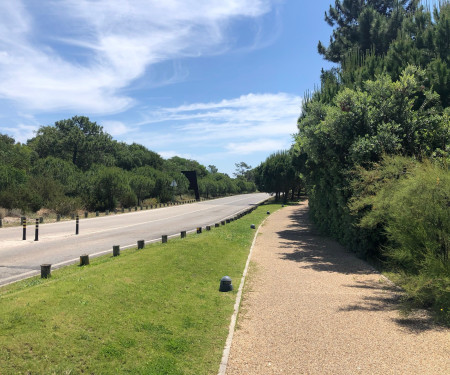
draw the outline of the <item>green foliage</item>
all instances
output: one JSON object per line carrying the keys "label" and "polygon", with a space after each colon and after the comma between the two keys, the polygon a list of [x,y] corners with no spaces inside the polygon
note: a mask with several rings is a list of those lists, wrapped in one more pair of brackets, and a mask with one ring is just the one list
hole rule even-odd
{"label": "green foliage", "polygon": [[175,156],[165,161],[163,169],[169,173],[173,173],[174,172],[178,173],[182,171],[197,171],[197,177],[200,178],[205,177],[208,173],[207,168],[194,160],[187,159]]}
{"label": "green foliage", "polygon": [[62,159],[50,156],[45,158],[36,160],[31,170],[31,174],[36,177],[45,177],[58,183],[61,184],[64,193],[74,195],[77,191],[79,180],[81,177],[81,173],[77,167],[72,163]]}
{"label": "green foliage", "polygon": [[87,184],[85,192],[84,190],[85,199],[91,209],[96,210],[113,210],[119,203],[130,202],[130,196],[134,197],[134,201],[137,201],[136,197],[130,187],[129,175],[122,169],[115,167],[107,167],[98,165],[87,173]]}
{"label": "green foliage", "polygon": [[[449,312],[448,273],[448,164],[450,156],[450,67],[450,2],[444,0],[431,11],[415,0],[367,1],[337,0],[325,15],[326,22],[334,28],[328,48],[319,43],[318,50],[325,58],[339,65],[328,71],[322,71],[320,89],[306,95],[298,125],[299,129],[295,147],[300,162],[300,170],[305,179],[311,215],[317,226],[324,232],[333,236],[353,250],[367,257],[388,257],[390,263],[404,274],[402,284],[421,305],[444,306]],[[433,158],[433,164],[426,162],[427,158]]]}
{"label": "green foliage", "polygon": [[305,176],[309,195],[312,217],[324,232],[332,235],[353,249],[366,255],[378,255],[377,246],[382,237],[366,230],[359,231],[354,228],[355,218],[350,215],[347,204],[353,193],[350,182],[352,169],[358,165],[366,166],[381,159],[382,155],[399,153],[420,158],[429,156],[448,145],[449,137],[448,117],[441,107],[438,96],[432,91],[422,86],[424,71],[409,65],[404,71],[398,81],[393,82],[388,75],[381,75],[375,80],[366,81],[361,88],[353,89],[345,88],[336,95],[332,104],[325,104],[316,100],[309,103],[306,114],[300,118],[297,145],[298,152],[306,156],[305,168],[302,172]]}
{"label": "green foliage", "polygon": [[398,30],[401,26],[403,19],[414,12],[417,7],[418,0],[367,0],[363,1],[343,0],[336,0],[334,7],[330,5],[328,12],[325,12],[325,21],[331,26],[336,26],[330,39],[329,47],[324,47],[320,41],[318,47],[318,52],[324,56],[327,60],[334,62],[341,62],[348,50],[357,49],[364,51],[374,48],[377,54],[381,55],[387,52],[391,42],[396,38]]}
{"label": "green foliage", "polygon": [[400,157],[386,157],[382,162],[367,170],[360,167],[353,182],[355,194],[350,201],[352,210],[361,213],[360,226],[364,228],[382,228],[387,240],[384,253],[391,267],[403,275],[401,280],[421,306],[433,307],[438,314],[441,308],[450,311],[450,262],[449,258],[450,246],[450,173],[448,169],[430,161],[420,162],[410,158]]}
{"label": "green foliage", "polygon": [[271,155],[254,170],[255,181],[258,188],[258,190],[270,193],[275,193],[277,199],[280,199],[282,193],[284,200],[287,200],[289,191],[292,191],[293,196],[295,190],[298,190],[301,186],[300,174],[296,169],[294,161],[294,156],[293,149],[289,151],[280,151]]}
{"label": "green foliage", "polygon": [[[165,161],[161,156],[141,145],[134,143],[130,145],[112,140],[111,136],[103,131],[102,127],[83,116],[75,116],[70,119],[57,121],[54,126],[43,126],[37,132],[36,136],[25,145],[21,145],[8,135],[0,134],[0,206],[10,209],[15,208],[24,211],[35,211],[44,206],[64,215],[81,208],[87,208],[97,210],[113,209],[118,205],[128,207],[140,204],[145,200],[155,202],[167,202],[188,193],[189,181],[180,171],[187,170],[196,170],[202,194],[208,197],[255,191],[255,185],[251,181],[251,172],[246,171],[247,180],[237,182],[218,172],[215,166],[210,165],[208,169],[196,161],[175,156]],[[177,186],[171,186],[174,180]]]}
{"label": "green foliage", "polygon": [[150,197],[152,191],[155,187],[155,181],[149,177],[144,176],[140,175],[133,175],[130,179],[130,185],[132,190],[137,198],[137,203],[139,206],[144,198]]}
{"label": "green foliage", "polygon": [[40,158],[44,158],[48,156],[54,156],[71,162],[77,167],[83,170],[88,170],[95,163],[100,163],[106,165],[114,164],[114,160],[109,157],[112,147],[112,143],[111,136],[103,131],[102,127],[91,121],[87,117],[81,116],[75,116],[69,119],[57,121],[54,126],[45,126],[40,128],[35,137],[27,143],[36,151]]}
{"label": "green foliage", "polygon": [[162,169],[164,162],[160,155],[154,152],[149,150],[143,146],[135,143],[129,145],[123,142],[112,141],[112,152],[116,161],[115,160],[115,165],[123,169],[130,170],[140,167],[144,166],[148,166],[152,167],[156,169]]}

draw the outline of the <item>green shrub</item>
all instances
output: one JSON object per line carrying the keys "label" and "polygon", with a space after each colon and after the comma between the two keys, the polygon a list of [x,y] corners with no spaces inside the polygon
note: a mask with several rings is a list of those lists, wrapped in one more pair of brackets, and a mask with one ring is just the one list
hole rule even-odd
{"label": "green shrub", "polygon": [[359,225],[364,228],[375,228],[383,230],[388,241],[384,249],[389,265],[403,276],[400,281],[418,306],[430,307],[440,314],[450,310],[450,263],[449,259],[450,239],[450,174],[448,168],[429,161],[420,162],[404,157],[385,157],[383,161],[370,170],[359,169],[354,184],[356,194],[351,201],[350,208],[354,211],[363,212]]}
{"label": "green shrub", "polygon": [[69,197],[63,196],[57,197],[50,207],[51,208],[58,214],[62,215],[63,216],[67,216],[73,213],[82,208],[82,204],[80,199],[78,198]]}

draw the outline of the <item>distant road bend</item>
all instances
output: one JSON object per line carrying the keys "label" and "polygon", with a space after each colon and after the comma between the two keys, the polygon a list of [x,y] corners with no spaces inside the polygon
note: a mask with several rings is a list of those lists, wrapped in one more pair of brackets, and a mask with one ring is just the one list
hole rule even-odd
{"label": "distant road bend", "polygon": [[69,221],[39,225],[39,241],[34,241],[34,225],[28,226],[27,240],[22,240],[22,227],[0,228],[0,285],[4,285],[15,281],[39,274],[41,264],[52,263],[52,269],[76,262],[81,254],[98,255],[112,251],[112,245],[120,245],[122,249],[136,245],[137,240],[143,239],[147,242],[160,239],[162,235],[171,235],[178,234],[182,231],[189,231],[198,227],[216,223],[267,199],[270,195],[263,193],[254,193],[229,197],[183,205],[94,218],[80,219],[80,226],[79,235],[75,235],[75,220]]}

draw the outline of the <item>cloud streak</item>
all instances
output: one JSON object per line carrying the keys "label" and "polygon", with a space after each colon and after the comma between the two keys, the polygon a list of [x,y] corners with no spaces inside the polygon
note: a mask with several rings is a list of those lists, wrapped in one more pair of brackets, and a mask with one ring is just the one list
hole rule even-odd
{"label": "cloud streak", "polygon": [[[301,110],[301,97],[284,93],[272,94],[251,94],[217,102],[185,104],[177,107],[163,108],[145,114],[145,119],[140,124],[141,139],[147,146],[159,150],[179,144],[188,144],[193,148],[211,148],[230,154],[247,154],[262,151],[269,152],[287,148],[291,145],[292,141],[291,135],[297,131],[296,122]],[[177,136],[168,136],[161,131],[163,127],[167,129],[167,134],[177,134]]]}
{"label": "cloud streak", "polygon": [[18,0],[3,0],[0,5],[0,99],[11,101],[21,108],[40,112],[70,110],[100,114],[123,112],[136,104],[135,100],[123,91],[143,75],[152,64],[189,56],[199,56],[224,52],[232,47],[227,36],[227,25],[235,20],[244,18],[257,19],[270,11],[277,0],[148,0],[144,1],[76,0],[41,0],[38,5]]}

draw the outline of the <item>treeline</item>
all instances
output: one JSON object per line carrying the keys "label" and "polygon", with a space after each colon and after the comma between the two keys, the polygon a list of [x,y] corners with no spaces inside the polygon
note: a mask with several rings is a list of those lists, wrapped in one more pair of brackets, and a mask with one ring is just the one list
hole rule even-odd
{"label": "treeline", "polygon": [[[448,166],[450,155],[450,66],[450,3],[444,0],[432,10],[424,7],[416,0],[390,0],[338,1],[325,14],[325,21],[334,28],[328,47],[319,42],[318,51],[324,58],[337,64],[335,68],[321,73],[321,88],[306,94],[298,124],[299,132],[291,151],[295,163],[284,169],[287,175],[297,166],[296,175],[302,177],[308,194],[311,217],[321,231],[336,238],[347,247],[367,258],[378,259],[400,275],[402,285],[420,306],[432,307],[437,317],[450,324],[450,180]],[[262,171],[270,168],[270,159],[257,168]]]}
{"label": "treeline", "polygon": [[239,173],[234,179],[220,172],[212,164],[207,168],[195,161],[177,157],[166,160],[156,153],[139,144],[128,144],[114,140],[97,124],[82,116],[76,116],[72,118],[56,122],[53,126],[43,126],[37,131],[36,136],[24,144],[16,143],[14,139],[0,133],[0,207],[34,212],[42,208],[47,208],[64,215],[71,213],[78,209],[102,210],[139,205],[148,200],[155,202],[167,202],[193,193],[188,191],[189,182],[180,171],[187,170],[195,170],[198,176],[200,192],[206,198],[255,191],[255,184]]}

